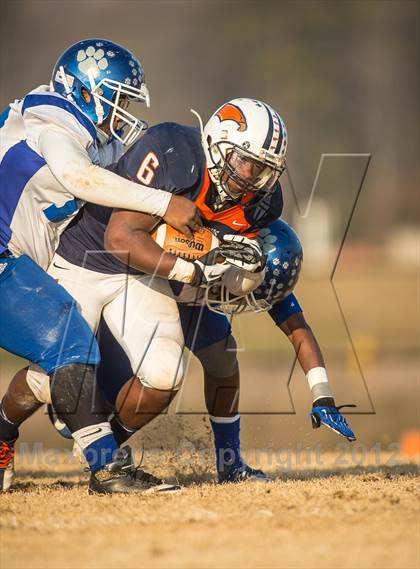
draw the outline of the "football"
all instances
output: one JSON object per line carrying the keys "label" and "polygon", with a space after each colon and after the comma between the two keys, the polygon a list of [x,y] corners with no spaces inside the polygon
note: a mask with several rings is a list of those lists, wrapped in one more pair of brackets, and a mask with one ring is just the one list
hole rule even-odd
{"label": "football", "polygon": [[199,230],[194,232],[192,238],[190,238],[166,223],[160,223],[151,233],[152,239],[166,251],[189,261],[194,260],[199,258],[218,246],[219,242],[218,238],[208,229],[203,227]]}
{"label": "football", "polygon": [[265,270],[255,273],[244,270],[232,265],[222,276],[222,281],[231,293],[236,296],[242,296],[250,293],[260,286],[264,280]]}

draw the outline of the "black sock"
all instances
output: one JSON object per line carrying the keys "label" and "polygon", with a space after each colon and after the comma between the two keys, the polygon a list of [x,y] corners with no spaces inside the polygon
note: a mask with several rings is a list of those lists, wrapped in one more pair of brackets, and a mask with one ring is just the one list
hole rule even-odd
{"label": "black sock", "polygon": [[114,437],[116,441],[119,446],[123,445],[137,430],[126,427],[120,422],[118,418],[114,415],[110,421],[111,427]]}
{"label": "black sock", "polygon": [[18,438],[19,434],[19,429],[18,431],[19,424],[14,423],[9,420],[6,415],[3,408],[2,403],[0,403],[0,440],[5,442],[12,443]]}

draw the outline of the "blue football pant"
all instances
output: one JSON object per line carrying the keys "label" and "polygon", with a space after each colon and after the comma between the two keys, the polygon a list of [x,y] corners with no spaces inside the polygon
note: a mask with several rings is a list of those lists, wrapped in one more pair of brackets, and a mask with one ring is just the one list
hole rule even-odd
{"label": "blue football pant", "polygon": [[89,327],[78,311],[74,300],[61,286],[30,258],[24,255],[16,258],[0,257],[0,347],[12,353],[22,357],[38,365],[50,374],[57,369],[72,364],[98,364],[100,359],[98,345]]}

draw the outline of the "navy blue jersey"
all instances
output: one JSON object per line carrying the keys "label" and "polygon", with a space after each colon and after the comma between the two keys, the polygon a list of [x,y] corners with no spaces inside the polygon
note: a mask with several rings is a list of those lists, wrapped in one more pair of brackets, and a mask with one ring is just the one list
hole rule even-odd
{"label": "navy blue jersey", "polygon": [[[281,215],[283,204],[280,183],[262,199],[251,194],[245,197],[246,205],[236,204],[222,211],[215,212],[212,207],[216,190],[209,177],[199,129],[172,123],[163,123],[153,127],[123,155],[117,163],[109,168],[117,174],[133,181],[187,197],[195,201],[200,210],[204,225],[210,228],[220,237],[227,233],[238,233],[251,237],[256,236],[259,230],[266,226]],[[57,252],[68,261],[94,271],[110,274],[129,272],[135,275],[140,272],[128,267],[109,253],[104,252],[104,233],[113,209],[88,203],[62,236]]]}

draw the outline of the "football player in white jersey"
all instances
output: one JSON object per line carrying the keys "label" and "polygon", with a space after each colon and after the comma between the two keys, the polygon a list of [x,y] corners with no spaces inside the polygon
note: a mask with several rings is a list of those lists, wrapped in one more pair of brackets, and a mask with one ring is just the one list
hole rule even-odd
{"label": "football player in white jersey", "polygon": [[[88,325],[79,314],[70,295],[45,272],[57,247],[60,235],[85,202],[144,212],[162,217],[188,235],[201,224],[195,205],[187,199],[141,185],[122,178],[103,168],[121,156],[123,145],[134,142],[146,125],[127,111],[130,101],[150,102],[143,70],[137,58],[124,47],[104,39],[89,39],[74,44],[61,55],[54,68],[50,85],[41,86],[8,106],[0,116],[0,298],[0,347],[25,358],[51,377],[51,393],[57,413],[84,450],[91,469],[90,490],[100,492],[131,492],[143,489],[140,479],[132,474],[135,470],[128,452],[118,451],[117,460],[113,455],[117,448],[109,424],[102,414],[91,410],[94,387],[94,367],[99,361],[99,351]],[[11,482],[13,462],[13,445],[18,433],[18,423],[8,408],[8,400],[6,396],[0,409],[0,490],[7,490]]]}

